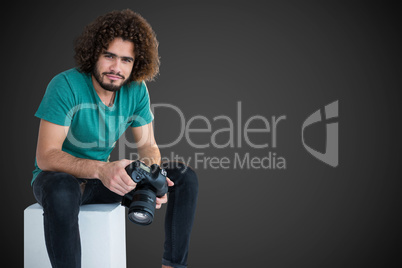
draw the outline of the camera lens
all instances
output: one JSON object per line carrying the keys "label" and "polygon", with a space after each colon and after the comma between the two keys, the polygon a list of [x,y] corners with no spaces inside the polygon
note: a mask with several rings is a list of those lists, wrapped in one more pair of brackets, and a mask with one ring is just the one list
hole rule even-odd
{"label": "camera lens", "polygon": [[128,218],[133,222],[142,225],[148,225],[152,223],[154,215],[155,208],[156,202],[155,204],[156,197],[155,193],[151,190],[147,189],[142,189],[134,192],[133,196],[132,201],[129,208]]}
{"label": "camera lens", "polygon": [[151,223],[152,221],[152,215],[148,214],[150,213],[138,212],[134,212],[130,214],[129,215],[129,219],[134,222],[143,225],[147,225]]}
{"label": "camera lens", "polygon": [[133,215],[133,217],[139,220],[140,221],[147,221],[149,217],[149,215],[145,213],[138,212],[134,212]]}

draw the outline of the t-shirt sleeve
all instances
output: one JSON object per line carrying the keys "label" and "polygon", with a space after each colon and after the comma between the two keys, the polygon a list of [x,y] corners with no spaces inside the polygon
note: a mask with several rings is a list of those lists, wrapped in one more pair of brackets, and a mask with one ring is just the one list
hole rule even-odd
{"label": "t-shirt sleeve", "polygon": [[140,87],[139,94],[136,95],[137,100],[136,108],[134,112],[134,120],[132,124],[131,123],[131,127],[137,127],[145,125],[151,123],[154,118],[150,105],[150,99],[148,90],[146,85],[145,82],[141,82]]}
{"label": "t-shirt sleeve", "polygon": [[45,94],[35,115],[37,117],[48,121],[58,125],[66,126],[70,126],[71,122],[74,112],[74,96],[70,86],[65,76],[61,74],[59,74],[52,79],[48,85]]}

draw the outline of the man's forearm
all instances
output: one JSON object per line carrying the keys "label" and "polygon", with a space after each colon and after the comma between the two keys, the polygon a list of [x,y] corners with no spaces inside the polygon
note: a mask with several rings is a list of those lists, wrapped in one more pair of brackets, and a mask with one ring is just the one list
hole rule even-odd
{"label": "man's forearm", "polygon": [[138,159],[146,164],[146,165],[151,166],[152,164],[156,164],[160,165],[161,163],[161,156],[160,151],[157,145],[153,145],[155,146],[146,146],[138,148],[138,151],[140,159]]}
{"label": "man's forearm", "polygon": [[47,171],[51,171],[64,172],[74,176],[78,178],[99,178],[99,169],[103,166],[105,162],[94,160],[78,158],[71,155],[63,151],[56,149],[51,150],[41,155],[37,155],[37,163],[40,169]]}

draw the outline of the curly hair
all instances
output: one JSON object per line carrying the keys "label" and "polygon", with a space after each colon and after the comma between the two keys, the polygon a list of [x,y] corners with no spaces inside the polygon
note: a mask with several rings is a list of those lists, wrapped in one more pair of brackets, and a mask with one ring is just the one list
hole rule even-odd
{"label": "curly hair", "polygon": [[160,64],[158,52],[158,42],[154,32],[146,20],[140,15],[128,9],[120,11],[113,11],[99,17],[93,22],[86,26],[83,32],[75,41],[74,50],[75,48],[75,60],[78,68],[81,72],[92,73],[99,57],[103,50],[107,49],[109,45],[115,38],[119,37],[126,41],[132,41],[134,44],[134,52],[135,58],[130,78],[130,81],[148,81],[153,80],[155,76],[159,73],[159,66]]}

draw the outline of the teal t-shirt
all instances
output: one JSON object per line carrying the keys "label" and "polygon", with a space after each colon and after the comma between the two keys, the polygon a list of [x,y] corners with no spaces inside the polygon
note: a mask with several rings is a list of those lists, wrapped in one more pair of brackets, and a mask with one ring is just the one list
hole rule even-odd
{"label": "teal t-shirt", "polygon": [[[116,92],[115,101],[112,107],[106,106],[100,99],[93,86],[90,74],[79,72],[75,67],[57,75],[52,79],[47,88],[41,103],[35,115],[37,117],[62,126],[69,126],[69,131],[62,147],[62,150],[78,158],[92,159],[102,161],[108,161],[110,154],[114,147],[116,142],[129,126],[136,127],[148,124],[153,121],[153,116],[150,106],[149,94],[145,82],[132,82],[123,86],[120,90]],[[37,165],[35,159],[35,168],[33,175],[32,183],[41,171]]]}

